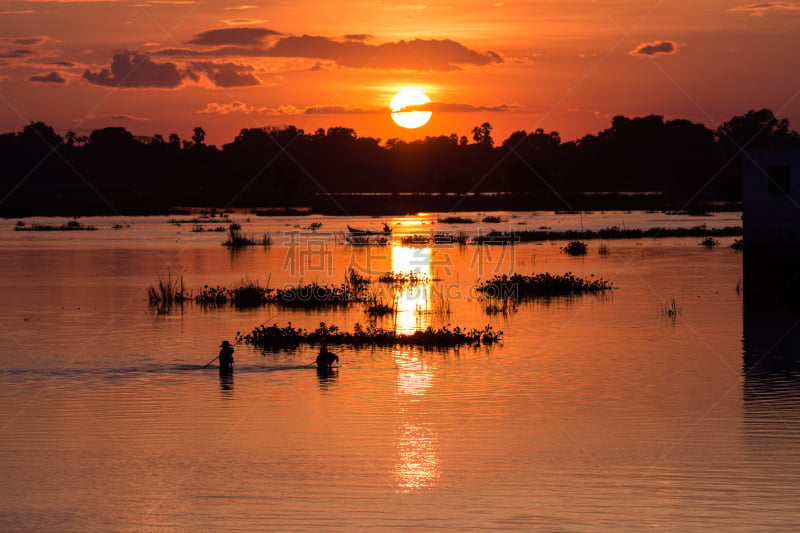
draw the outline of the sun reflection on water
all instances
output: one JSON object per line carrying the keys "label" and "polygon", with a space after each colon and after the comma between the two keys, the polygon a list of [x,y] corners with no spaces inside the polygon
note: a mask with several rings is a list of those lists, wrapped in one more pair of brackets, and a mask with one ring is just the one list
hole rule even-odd
{"label": "sun reflection on water", "polygon": [[402,352],[394,355],[398,370],[397,379],[397,389],[400,396],[411,402],[403,411],[407,418],[400,426],[395,442],[397,457],[395,467],[395,474],[399,491],[406,492],[431,487],[437,483],[440,473],[438,450],[438,436],[424,420],[425,416],[413,416],[409,411],[420,408],[419,401],[433,385],[433,374],[424,360],[414,353]]}
{"label": "sun reflection on water", "polygon": [[396,331],[401,334],[409,334],[420,329],[424,329],[430,325],[430,318],[427,314],[417,312],[421,309],[427,309],[430,303],[431,256],[432,252],[430,248],[419,248],[396,246],[392,248],[392,272],[400,274],[414,274],[425,282],[403,286],[398,292],[396,298],[397,315],[396,320]]}

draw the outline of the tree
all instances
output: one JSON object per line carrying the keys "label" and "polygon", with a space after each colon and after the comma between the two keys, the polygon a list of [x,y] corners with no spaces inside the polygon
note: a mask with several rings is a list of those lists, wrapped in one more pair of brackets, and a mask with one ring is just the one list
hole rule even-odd
{"label": "tree", "polygon": [[491,136],[492,127],[490,123],[485,122],[479,126],[474,127],[472,130],[473,139],[476,144],[484,145],[493,146],[494,142]]}
{"label": "tree", "polygon": [[194,128],[193,132],[192,141],[194,142],[194,146],[198,147],[203,146],[204,141],[206,136],[206,132],[199,126]]}

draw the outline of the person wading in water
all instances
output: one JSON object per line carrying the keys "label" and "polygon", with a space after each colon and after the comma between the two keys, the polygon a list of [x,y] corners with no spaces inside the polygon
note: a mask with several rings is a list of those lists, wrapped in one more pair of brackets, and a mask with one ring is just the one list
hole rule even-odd
{"label": "person wading in water", "polygon": [[316,359],[317,369],[320,371],[329,372],[332,370],[332,366],[334,362],[338,363],[339,359],[336,355],[328,350],[326,346],[322,346]]}
{"label": "person wading in water", "polygon": [[220,345],[221,349],[219,354],[220,374],[228,374],[233,372],[234,360],[233,356],[234,350],[233,346],[226,340]]}

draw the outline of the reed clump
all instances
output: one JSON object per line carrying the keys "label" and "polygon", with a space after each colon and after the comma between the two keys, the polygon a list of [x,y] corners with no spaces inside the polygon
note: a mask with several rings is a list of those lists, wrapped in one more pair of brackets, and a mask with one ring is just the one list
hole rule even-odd
{"label": "reed clump", "polygon": [[719,241],[709,236],[702,240],[699,244],[704,247],[709,248],[709,249],[719,245]]}
{"label": "reed clump", "polygon": [[452,348],[467,345],[471,346],[490,345],[498,342],[502,336],[502,331],[496,331],[489,325],[482,329],[464,329],[457,327],[451,329],[447,326],[437,329],[431,327],[409,334],[402,334],[394,331],[372,326],[365,327],[358,323],[354,325],[352,333],[342,331],[335,325],[327,325],[322,321],[317,329],[311,331],[301,328],[294,328],[290,323],[284,327],[279,327],[276,323],[270,326],[260,325],[247,334],[237,333],[237,341],[249,344],[264,349],[276,349],[293,347],[303,344],[316,345],[320,344],[358,347],[377,347],[414,346],[426,348]]}
{"label": "reed clump", "polygon": [[613,289],[613,283],[604,279],[591,276],[587,279],[575,276],[570,271],[563,275],[554,275],[547,273],[542,273],[528,276],[515,273],[511,276],[503,275],[497,275],[493,278],[482,283],[476,290],[489,298],[521,300],[527,298],[568,296],[589,293],[602,293]]}
{"label": "reed clump", "polygon": [[735,239],[731,245],[730,247],[735,250],[739,250],[739,251],[743,250],[743,239]]}
{"label": "reed clump", "polygon": [[572,241],[562,248],[562,251],[567,254],[573,256],[582,256],[587,254],[588,246],[586,243],[579,241]]}
{"label": "reed clump", "polygon": [[151,305],[166,306],[177,303],[183,303],[191,300],[191,294],[189,290],[185,288],[183,277],[173,279],[170,274],[167,280],[160,279],[155,283],[150,285],[147,289],[148,298]]}
{"label": "reed clump", "polygon": [[496,224],[502,222],[501,217],[494,215],[488,215],[483,218],[481,222],[486,223],[491,223]]}
{"label": "reed clump", "polygon": [[245,235],[241,230],[241,226],[236,223],[232,223],[228,228],[228,238],[221,245],[233,248],[239,248],[260,245],[266,247],[272,244],[271,238],[266,234],[260,239],[255,239],[254,237]]}
{"label": "reed clump", "polygon": [[440,223],[455,224],[468,224],[475,223],[474,219],[468,217],[458,216],[448,216],[444,217],[441,217],[436,220]]}

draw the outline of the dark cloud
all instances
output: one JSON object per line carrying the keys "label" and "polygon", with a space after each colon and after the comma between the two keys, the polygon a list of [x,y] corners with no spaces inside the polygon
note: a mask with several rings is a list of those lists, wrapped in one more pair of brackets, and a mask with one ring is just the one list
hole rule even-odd
{"label": "dark cloud", "polygon": [[75,64],[67,61],[54,61],[49,64],[51,64],[66,67],[71,67],[75,66]]}
{"label": "dark cloud", "polygon": [[87,69],[83,74],[83,78],[92,84],[111,87],[140,88],[150,87],[155,88],[174,88],[180,86],[186,77],[191,77],[188,73],[181,71],[176,64],[168,62],[164,63],[157,63],[153,61],[146,55],[130,51],[125,51],[114,54],[110,68],[104,68],[96,73]]}
{"label": "dark cloud", "polygon": [[40,43],[44,41],[44,39],[39,37],[33,37],[29,38],[18,38],[13,40],[14,43],[20,45],[27,46]]}
{"label": "dark cloud", "polygon": [[30,55],[34,53],[31,49],[10,49],[8,50],[0,51],[0,58],[12,59],[17,58],[22,58]]}
{"label": "dark cloud", "polygon": [[[273,46],[245,46],[239,43],[208,50],[178,49],[161,49],[156,54],[177,57],[256,57],[301,58],[327,60],[344,67],[380,69],[435,70],[440,71],[455,70],[465,65],[480,66],[504,61],[501,57],[493,52],[480,53],[449,39],[439,40],[431,40],[419,39],[386,43],[375,45],[357,41],[338,41],[325,37],[304,35],[284,37],[276,41]],[[247,30],[249,28],[232,28],[224,31]]]}
{"label": "dark cloud", "polygon": [[336,105],[317,105],[315,106],[309,106],[302,111],[303,114],[371,114],[380,112],[385,114],[385,110],[369,109],[359,108]]}
{"label": "dark cloud", "polygon": [[431,103],[407,106],[399,110],[399,112],[421,111],[444,112],[504,112],[516,110],[518,106],[509,104],[503,104],[492,106],[476,106],[469,104],[438,102],[429,102]]}
{"label": "dark cloud", "polygon": [[253,67],[234,63],[194,62],[188,67],[195,73],[199,72],[209,78],[216,86],[223,87],[239,87],[260,85],[260,81],[252,73]]}
{"label": "dark cloud", "polygon": [[669,41],[657,41],[650,43],[642,43],[633,50],[629,52],[630,55],[637,56],[652,56],[666,54],[673,54],[678,51],[678,47],[676,43],[668,40]]}
{"label": "dark cloud", "polygon": [[441,40],[427,40],[419,39],[371,45],[355,41],[340,42],[324,37],[303,35],[299,37],[286,37],[276,42],[274,46],[267,50],[269,57],[297,57],[332,60],[342,66],[360,68],[389,69],[436,70],[456,70],[461,65],[483,65],[503,61],[498,55],[492,52],[481,54],[449,39]]}
{"label": "dark cloud", "polygon": [[62,77],[59,72],[54,71],[47,74],[35,75],[30,77],[29,81],[33,82],[44,83],[51,83],[62,84],[66,83],[66,79]]}
{"label": "dark cloud", "polygon": [[272,36],[281,35],[278,32],[264,28],[225,28],[209,30],[198,34],[188,43],[215,46],[227,45],[244,46],[255,46],[262,45],[265,38]]}
{"label": "dark cloud", "polygon": [[768,3],[754,4],[735,7],[728,9],[728,11],[735,12],[743,12],[751,14],[753,16],[761,16],[768,11],[773,10],[789,10],[791,11],[800,10],[800,5],[794,2],[770,2]]}
{"label": "dark cloud", "polygon": [[361,33],[363,34],[348,34],[343,36],[345,40],[358,41],[363,41],[373,37],[373,36],[369,34],[365,34]]}

